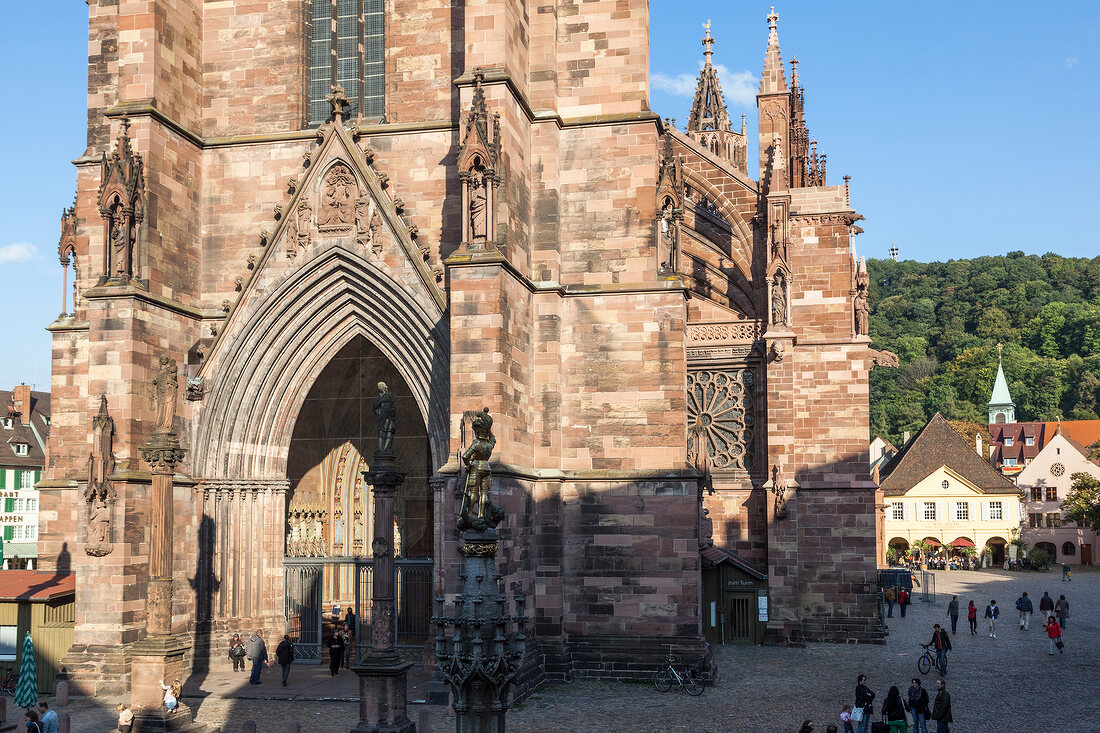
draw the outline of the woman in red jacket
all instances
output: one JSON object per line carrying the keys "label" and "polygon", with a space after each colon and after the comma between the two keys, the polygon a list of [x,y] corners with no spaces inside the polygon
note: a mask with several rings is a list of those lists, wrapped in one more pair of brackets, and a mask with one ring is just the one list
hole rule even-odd
{"label": "woman in red jacket", "polygon": [[1057,646],[1059,653],[1062,653],[1061,636],[1061,628],[1054,616],[1050,616],[1045,626],[1048,634],[1049,648],[1049,654],[1053,655]]}
{"label": "woman in red jacket", "polygon": [[976,629],[977,623],[976,616],[977,610],[973,600],[970,600],[967,611],[970,630],[972,635],[977,635]]}

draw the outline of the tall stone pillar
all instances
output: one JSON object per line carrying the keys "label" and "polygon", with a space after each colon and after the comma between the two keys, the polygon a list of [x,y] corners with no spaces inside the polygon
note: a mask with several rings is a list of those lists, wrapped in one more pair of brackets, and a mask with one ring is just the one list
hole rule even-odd
{"label": "tall stone pillar", "polygon": [[184,656],[192,645],[186,636],[174,636],[172,626],[173,524],[173,478],[185,455],[173,426],[175,414],[176,386],[176,362],[162,355],[154,384],[156,396],[156,420],[153,436],[141,449],[142,457],[150,466],[152,477],[149,537],[149,576],[146,602],[148,630],[146,637],[131,646],[131,708],[135,714],[133,733],[176,730],[201,731],[207,728],[193,723],[191,711],[182,703],[172,712],[167,711],[163,702],[164,691],[161,686],[184,682]]}
{"label": "tall stone pillar", "polygon": [[364,481],[373,487],[374,512],[372,552],[373,560],[371,611],[371,647],[363,662],[355,665],[354,670],[359,677],[360,699],[360,720],[348,733],[416,733],[416,725],[407,717],[407,672],[413,663],[400,660],[396,646],[393,528],[394,524],[394,504],[397,487],[404,482],[405,474],[398,469],[392,443],[395,428],[392,396],[384,384],[379,383],[380,395],[376,398],[374,409],[379,421],[378,449],[374,455],[370,470],[364,472]]}

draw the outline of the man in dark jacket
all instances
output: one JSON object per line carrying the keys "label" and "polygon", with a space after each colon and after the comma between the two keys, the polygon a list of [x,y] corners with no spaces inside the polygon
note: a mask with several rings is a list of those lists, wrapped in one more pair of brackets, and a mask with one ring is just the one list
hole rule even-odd
{"label": "man in dark jacket", "polygon": [[287,686],[287,682],[289,673],[290,666],[294,660],[294,655],[293,646],[288,635],[285,635],[276,650],[276,658],[282,669],[282,686]]}
{"label": "man in dark jacket", "polygon": [[338,673],[343,659],[346,643],[342,631],[336,629],[330,638],[328,643],[330,658],[330,673],[333,677]]}
{"label": "man in dark jacket", "polygon": [[923,688],[920,678],[913,678],[911,687],[907,690],[906,704],[913,717],[913,733],[927,733],[927,719],[930,713],[929,706],[929,697],[927,691]]}
{"label": "man in dark jacket", "polygon": [[1034,610],[1032,602],[1028,596],[1027,592],[1023,592],[1021,597],[1016,600],[1016,607],[1019,611],[1020,629],[1027,631],[1030,617]]}
{"label": "man in dark jacket", "polygon": [[936,733],[950,733],[949,729],[949,725],[953,720],[951,706],[951,699],[949,694],[945,688],[945,683],[943,679],[937,680],[937,694],[933,706],[931,718],[937,721],[937,729]]}
{"label": "man in dark jacket", "polygon": [[950,640],[945,630],[941,628],[939,624],[935,624],[933,636],[929,644],[936,650],[937,656],[937,666],[941,675],[945,675],[947,667],[946,653],[952,649]]}
{"label": "man in dark jacket", "polygon": [[956,633],[958,619],[959,617],[959,604],[957,595],[953,595],[951,600],[948,605],[947,616],[950,617],[952,630],[952,634]]}
{"label": "man in dark jacket", "polygon": [[857,687],[855,693],[855,706],[853,712],[858,709],[863,709],[863,714],[862,719],[857,723],[856,733],[868,733],[873,713],[873,701],[875,697],[875,693],[867,686],[867,676],[860,674],[857,679]]}
{"label": "man in dark jacket", "polygon": [[991,600],[985,611],[984,617],[988,624],[990,638],[996,638],[996,621],[999,616],[999,608],[997,605],[995,600]]}
{"label": "man in dark jacket", "polygon": [[267,662],[269,657],[263,637],[265,632],[261,629],[256,631],[250,638],[246,646],[246,655],[252,664],[249,682],[254,685],[261,684],[260,676],[263,668]]}

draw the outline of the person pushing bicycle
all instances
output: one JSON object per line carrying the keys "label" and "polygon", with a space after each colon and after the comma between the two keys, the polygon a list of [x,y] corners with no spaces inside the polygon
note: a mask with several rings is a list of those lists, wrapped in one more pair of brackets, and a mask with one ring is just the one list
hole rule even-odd
{"label": "person pushing bicycle", "polygon": [[936,650],[937,660],[937,666],[941,674],[945,676],[947,667],[946,655],[952,648],[949,636],[944,629],[941,628],[939,624],[935,624],[932,640],[930,641],[928,646],[932,647]]}

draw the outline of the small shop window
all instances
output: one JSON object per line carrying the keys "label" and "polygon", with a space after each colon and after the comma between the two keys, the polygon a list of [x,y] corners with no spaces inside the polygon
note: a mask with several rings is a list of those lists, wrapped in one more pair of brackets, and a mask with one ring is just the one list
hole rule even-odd
{"label": "small shop window", "polygon": [[17,626],[0,626],[0,661],[15,661],[17,648]]}

